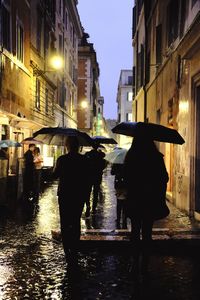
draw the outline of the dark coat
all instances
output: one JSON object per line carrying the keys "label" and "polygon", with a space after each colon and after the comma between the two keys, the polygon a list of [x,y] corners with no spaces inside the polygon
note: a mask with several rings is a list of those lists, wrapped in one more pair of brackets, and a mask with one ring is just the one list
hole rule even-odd
{"label": "dark coat", "polygon": [[85,153],[85,156],[89,159],[90,163],[91,173],[91,178],[93,182],[97,182],[101,183],[103,171],[105,169],[106,165],[106,161],[104,158],[105,154],[96,150],[97,149],[93,149],[90,151]]}
{"label": "dark coat", "polygon": [[168,179],[168,175],[163,158],[163,154],[158,151],[149,154],[147,149],[145,153],[143,153],[138,151],[134,153],[134,150],[130,149],[127,154],[124,165],[125,169],[125,180],[127,188],[127,212],[129,217],[151,218],[154,220],[161,218],[159,215],[161,207],[164,202],[165,205],[165,200],[166,190]]}
{"label": "dark coat", "polygon": [[55,168],[53,172],[53,178],[59,179],[58,190],[59,203],[64,210],[68,209],[69,212],[78,211],[81,213],[84,204],[88,196],[90,183],[90,179],[88,174],[89,168],[89,164],[88,160],[85,156],[78,153],[68,153],[68,154],[60,156],[57,161]]}
{"label": "dark coat", "polygon": [[123,189],[127,186],[125,186],[124,173],[124,165],[122,164],[112,164],[111,171],[111,175],[115,175],[114,184],[115,189]]}
{"label": "dark coat", "polygon": [[24,184],[24,192],[29,191],[34,189],[34,173],[35,169],[34,160],[33,154],[31,150],[27,150],[24,154],[24,174],[23,178]]}

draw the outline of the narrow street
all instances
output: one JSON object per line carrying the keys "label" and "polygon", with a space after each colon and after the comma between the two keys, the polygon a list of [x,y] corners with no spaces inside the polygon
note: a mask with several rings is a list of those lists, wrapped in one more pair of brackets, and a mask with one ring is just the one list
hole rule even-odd
{"label": "narrow street", "polygon": [[[38,207],[34,214],[18,210],[15,220],[7,220],[1,221],[0,254],[0,300],[44,299],[75,300],[84,299],[88,300],[103,299],[116,299],[120,300],[135,299],[192,300],[200,300],[199,282],[200,268],[199,246],[182,247],[176,247],[168,249],[161,247],[153,251],[151,263],[149,281],[135,284],[127,270],[131,260],[130,249],[122,242],[118,242],[118,246],[110,241],[105,241],[101,244],[91,245],[85,240],[79,254],[77,267],[72,269],[66,264],[61,243],[54,241],[51,235],[51,230],[59,230],[59,224],[58,209],[56,196],[57,182],[46,188],[39,201]],[[97,228],[104,233],[115,231],[116,227],[115,222],[115,198],[113,188],[113,178],[107,169],[104,175],[102,186],[102,194],[96,214],[86,219],[83,212],[82,223],[83,236],[87,230],[97,232]],[[177,213],[176,225],[178,229],[191,230],[193,225],[185,215]],[[173,226],[173,220],[168,222]],[[131,228],[128,223],[128,232]],[[169,227],[166,220],[166,228]],[[176,217],[173,210],[172,215]]]}

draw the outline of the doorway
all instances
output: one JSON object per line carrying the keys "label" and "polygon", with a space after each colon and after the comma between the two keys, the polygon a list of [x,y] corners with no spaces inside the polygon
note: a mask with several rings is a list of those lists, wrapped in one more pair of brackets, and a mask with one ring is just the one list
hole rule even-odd
{"label": "doorway", "polygon": [[196,131],[195,129],[196,135],[195,139],[196,141],[196,146],[195,153],[196,151],[195,160],[195,207],[194,205],[195,212],[196,212],[200,213],[200,83],[197,85],[195,85],[194,94],[195,105],[196,123]]}

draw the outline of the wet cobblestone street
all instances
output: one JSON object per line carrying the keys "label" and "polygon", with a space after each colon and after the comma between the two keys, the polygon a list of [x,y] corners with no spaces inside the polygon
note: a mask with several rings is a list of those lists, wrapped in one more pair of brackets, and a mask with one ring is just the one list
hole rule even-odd
{"label": "wet cobblestone street", "polygon": [[[0,250],[0,300],[31,299],[86,300],[110,299],[121,300],[136,299],[189,300],[200,300],[199,280],[200,276],[200,264],[199,247],[181,247],[170,249],[163,247],[153,252],[150,267],[149,280],[135,284],[128,271],[131,258],[129,246],[119,241],[117,246],[111,242],[103,243],[99,247],[89,245],[83,240],[78,257],[78,264],[71,267],[65,261],[62,245],[52,239],[51,230],[59,230],[59,221],[56,194],[57,186],[55,182],[45,190],[39,201],[37,211],[33,214],[27,212],[17,211],[15,219],[1,222]],[[99,203],[97,214],[86,219],[83,212],[82,223],[82,230],[93,229],[115,230],[115,198],[113,192],[113,179],[109,172],[104,174],[102,189],[102,196]],[[190,228],[191,224],[187,218],[182,222],[184,215],[177,224],[185,228]],[[165,221],[168,227],[172,226]]]}

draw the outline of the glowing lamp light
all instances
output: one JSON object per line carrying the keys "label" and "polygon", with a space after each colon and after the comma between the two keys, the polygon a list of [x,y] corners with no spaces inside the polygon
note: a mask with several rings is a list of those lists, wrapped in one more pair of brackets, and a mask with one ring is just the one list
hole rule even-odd
{"label": "glowing lamp light", "polygon": [[80,107],[84,109],[88,107],[88,103],[85,99],[84,101],[82,101],[80,105],[82,106]]}
{"label": "glowing lamp light", "polygon": [[179,110],[182,112],[187,113],[189,108],[189,104],[188,101],[180,101],[179,104]]}
{"label": "glowing lamp light", "polygon": [[63,66],[63,59],[59,56],[53,56],[50,61],[50,64],[53,69],[58,70],[62,68]]}

